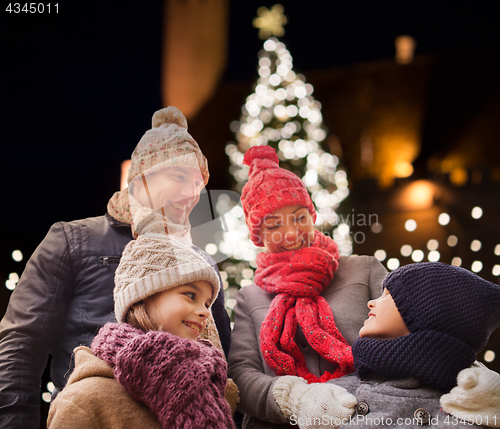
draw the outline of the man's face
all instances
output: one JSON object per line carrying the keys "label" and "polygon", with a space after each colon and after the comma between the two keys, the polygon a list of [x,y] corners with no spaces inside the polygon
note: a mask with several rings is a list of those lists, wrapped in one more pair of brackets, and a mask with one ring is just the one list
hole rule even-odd
{"label": "man's face", "polygon": [[178,224],[185,224],[188,220],[189,215],[200,199],[200,193],[204,186],[203,178],[199,170],[185,167],[170,167],[148,174],[147,171],[143,174],[134,178],[129,186],[134,197],[142,206],[150,208],[165,215],[172,222]]}

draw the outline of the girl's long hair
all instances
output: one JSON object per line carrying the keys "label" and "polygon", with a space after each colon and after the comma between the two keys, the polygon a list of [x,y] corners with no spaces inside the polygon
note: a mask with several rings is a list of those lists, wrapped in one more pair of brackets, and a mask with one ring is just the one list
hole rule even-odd
{"label": "girl's long hair", "polygon": [[146,311],[144,301],[140,301],[132,306],[129,310],[126,318],[126,322],[132,326],[145,332],[154,331],[160,331],[161,327],[156,324],[149,316]]}

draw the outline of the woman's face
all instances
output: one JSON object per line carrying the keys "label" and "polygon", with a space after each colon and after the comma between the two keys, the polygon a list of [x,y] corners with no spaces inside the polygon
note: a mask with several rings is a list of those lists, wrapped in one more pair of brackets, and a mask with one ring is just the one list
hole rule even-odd
{"label": "woman's face", "polygon": [[314,240],[315,233],[312,216],[306,206],[295,205],[293,206],[286,206],[275,211],[263,219],[259,233],[262,243],[269,253],[276,253],[288,251],[294,251],[305,247],[309,247]]}
{"label": "woman's face", "polygon": [[182,338],[186,338],[192,340],[196,340],[206,325],[207,319],[210,315],[210,309],[212,294],[212,285],[206,281],[194,281],[194,282],[172,288],[149,297],[144,300],[146,311],[152,321],[164,331],[169,332]]}
{"label": "woman's face", "polygon": [[359,334],[360,338],[391,339],[407,335],[410,333],[397,308],[392,297],[386,288],[379,299],[369,301],[367,305],[370,311],[368,319],[364,321],[364,326],[360,329]]}

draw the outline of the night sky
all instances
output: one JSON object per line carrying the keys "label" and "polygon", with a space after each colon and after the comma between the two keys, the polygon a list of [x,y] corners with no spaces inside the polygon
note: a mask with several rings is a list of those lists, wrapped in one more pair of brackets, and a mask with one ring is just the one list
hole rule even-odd
{"label": "night sky", "polygon": [[[152,113],[163,105],[159,96],[162,11],[161,1],[110,1],[94,2],[73,0],[59,5],[59,14],[30,15],[1,13],[1,99],[0,134],[2,153],[1,185],[2,205],[0,228],[2,235],[2,261],[15,248],[25,244],[28,252],[41,240],[53,222],[103,214],[110,195],[119,188],[120,162],[129,156],[142,135],[150,126]],[[283,2],[288,20],[284,40],[294,59],[295,71],[302,72],[394,57],[394,37],[410,33],[417,41],[417,54],[458,52],[500,45],[499,16],[479,2],[440,1],[398,2],[335,2],[323,0],[309,2],[297,1]],[[256,79],[257,53],[263,45],[251,23],[259,6],[273,6],[274,1],[239,0],[231,2],[229,56],[224,81]]]}

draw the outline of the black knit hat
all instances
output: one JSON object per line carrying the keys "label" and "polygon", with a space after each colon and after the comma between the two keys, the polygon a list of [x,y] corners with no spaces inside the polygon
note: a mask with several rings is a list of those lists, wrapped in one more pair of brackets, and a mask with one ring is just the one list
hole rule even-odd
{"label": "black knit hat", "polygon": [[461,370],[470,366],[476,358],[476,353],[484,348],[492,331],[500,324],[500,287],[485,280],[465,269],[440,263],[418,263],[404,266],[388,274],[384,280],[383,286],[388,289],[410,333],[402,337],[386,340],[359,338],[354,342],[352,348],[356,372],[362,378],[373,373],[377,373],[396,378],[411,377],[415,378],[425,385],[447,392],[456,385],[456,377]]}
{"label": "black knit hat", "polygon": [[477,353],[484,348],[492,331],[500,324],[500,287],[463,268],[436,262],[429,262],[406,265],[388,274],[384,280],[383,287],[388,289],[403,319],[411,333],[426,331],[438,331],[449,335],[463,342],[469,346]]}

